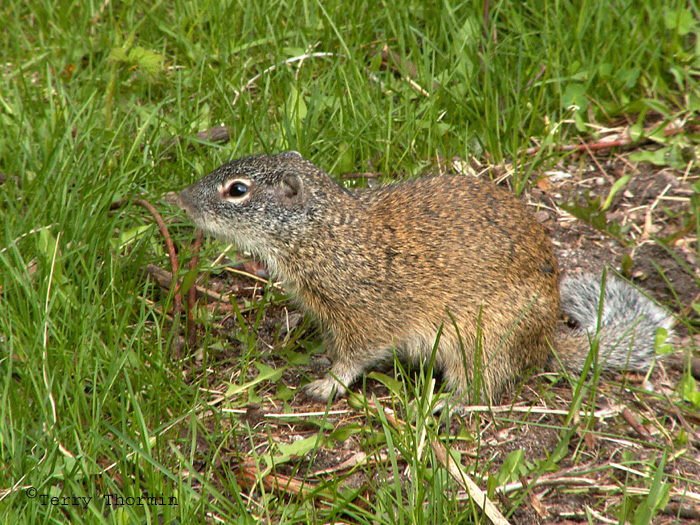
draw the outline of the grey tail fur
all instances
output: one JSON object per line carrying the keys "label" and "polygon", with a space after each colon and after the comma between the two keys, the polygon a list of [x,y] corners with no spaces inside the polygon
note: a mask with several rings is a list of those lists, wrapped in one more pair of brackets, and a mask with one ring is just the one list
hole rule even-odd
{"label": "grey tail fur", "polygon": [[605,370],[628,370],[647,371],[653,362],[657,329],[662,327],[670,331],[673,325],[673,319],[665,310],[658,306],[631,285],[619,279],[609,276],[605,279],[602,313],[598,322],[601,296],[602,277],[591,274],[563,277],[560,286],[562,311],[577,323],[574,333],[558,338],[555,348],[559,358],[566,367],[576,372],[581,372],[588,356],[593,338],[599,329],[598,364]]}

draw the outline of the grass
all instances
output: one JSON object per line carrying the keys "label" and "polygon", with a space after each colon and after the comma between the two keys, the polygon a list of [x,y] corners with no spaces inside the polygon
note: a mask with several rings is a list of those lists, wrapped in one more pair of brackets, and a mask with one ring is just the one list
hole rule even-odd
{"label": "grass", "polygon": [[[612,495],[609,506],[585,486],[570,485],[588,505],[580,520],[649,523],[674,504],[692,509],[696,503],[673,492],[675,485],[697,494],[699,391],[689,371],[663,393],[648,394],[624,383],[575,385],[577,400],[570,409],[561,398],[562,385],[547,377],[521,397],[555,411],[547,417],[517,412],[478,412],[449,438],[424,402],[433,392],[425,376],[398,383],[389,376],[373,375],[407,418],[394,424],[364,401],[308,416],[267,417],[299,409],[293,390],[305,366],[319,358],[318,336],[307,321],[286,328],[293,311],[279,290],[249,279],[219,277],[222,268],[199,267],[215,283],[241,284],[228,317],[199,305],[200,346],[182,349],[182,322],[172,318],[173,296],[143,276],[147,263],[167,267],[167,255],[150,213],[132,203],[138,195],[154,203],[166,219],[184,262],[194,231],[181,212],[163,200],[228,159],[251,153],[296,149],[332,174],[376,172],[387,178],[405,178],[436,170],[448,159],[474,159],[495,177],[505,173],[514,191],[527,193],[543,185],[542,172],[574,165],[583,173],[592,162],[555,146],[600,140],[613,127],[629,129],[640,145],[633,160],[690,185],[680,208],[662,200],[654,213],[682,235],[667,241],[675,269],[696,280],[700,226],[697,113],[700,109],[700,26],[697,5],[680,1],[494,2],[459,3],[402,1],[385,5],[356,2],[108,2],[98,3],[7,0],[0,7],[0,278],[0,517],[7,523],[229,522],[484,523],[477,506],[456,497],[460,490],[427,444],[445,441],[460,464],[515,523],[532,523],[542,494],[535,481],[561,476],[598,478]],[[631,183],[574,202],[568,210],[634,247],[648,241],[614,212],[626,190],[640,196]],[[687,354],[697,356],[698,301],[670,284]],[[629,436],[619,413],[592,418],[602,395],[631,407],[655,437]],[[591,461],[592,441],[628,443],[602,464]],[[196,134],[223,123],[229,127],[230,140],[225,144],[194,140]],[[315,469],[337,467],[340,451],[359,451],[354,465],[317,477]],[[519,436],[539,430],[544,441],[538,450],[517,446]],[[213,260],[223,247],[206,240],[202,260]],[[531,483],[506,493],[504,486],[523,480]],[[113,211],[111,204],[125,197],[129,203]],[[634,248],[628,251],[630,262],[641,263]],[[662,134],[672,123],[678,132]]]}

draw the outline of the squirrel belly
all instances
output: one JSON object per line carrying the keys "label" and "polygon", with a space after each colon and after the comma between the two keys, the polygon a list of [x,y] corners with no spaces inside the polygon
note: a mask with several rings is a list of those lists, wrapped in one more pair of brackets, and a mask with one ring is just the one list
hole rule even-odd
{"label": "squirrel belly", "polygon": [[[321,401],[346,392],[346,387],[379,362],[391,360],[395,355],[408,361],[425,362],[435,350],[435,367],[441,370],[447,388],[461,398],[478,377],[481,391],[492,398],[527,369],[543,366],[550,360],[553,346],[560,361],[576,372],[583,368],[598,324],[601,284],[594,276],[566,278],[561,283],[561,309],[577,322],[579,331],[563,338],[554,333],[560,316],[560,278],[552,244],[542,226],[513,194],[483,179],[456,175],[427,177],[367,190],[349,191],[295,151],[237,159],[223,165],[179,194],[179,202],[196,225],[208,232],[258,256],[276,278],[280,279],[296,303],[316,320],[323,332],[325,349],[333,362],[328,375],[305,386],[306,394]],[[656,327],[671,327],[668,315],[628,284],[615,279],[607,279],[600,329],[599,362],[608,368],[644,368],[652,360]]]}

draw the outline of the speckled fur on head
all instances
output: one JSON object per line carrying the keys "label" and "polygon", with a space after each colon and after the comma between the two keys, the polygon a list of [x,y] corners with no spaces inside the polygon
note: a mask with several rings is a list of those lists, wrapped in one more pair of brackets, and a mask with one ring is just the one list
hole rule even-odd
{"label": "speckled fur on head", "polygon": [[[325,227],[322,217],[325,213],[326,187],[338,186],[323,171],[304,159],[298,152],[289,151],[276,155],[259,155],[234,160],[221,166],[179,194],[180,205],[198,227],[218,238],[235,243],[238,247],[259,257],[267,263],[270,270],[286,281],[294,278],[285,274],[286,266],[278,264],[279,259],[294,256],[300,236],[312,233],[312,229]],[[248,192],[243,199],[231,198],[227,193],[233,183],[246,183]]]}
{"label": "speckled fur on head", "polygon": [[[316,319],[322,330],[327,351],[333,362],[328,375],[306,386],[306,393],[324,402],[335,393],[343,394],[348,386],[376,363],[392,358],[395,353],[408,360],[423,361],[429,358],[441,326],[443,330],[437,348],[435,366],[442,370],[447,385],[459,397],[467,392],[479,362],[483,391],[494,396],[527,369],[546,364],[552,343],[564,363],[579,371],[590,349],[588,331],[555,340],[554,330],[560,313],[559,274],[553,248],[543,228],[516,197],[488,181],[462,176],[429,177],[357,192],[348,191],[294,151],[278,155],[247,157],[227,163],[182,192],[179,200],[193,221],[204,230],[260,257],[274,276],[280,278],[297,304]],[[633,287],[619,288],[614,283],[608,304],[615,311],[605,325],[605,341],[619,339],[632,346],[621,351],[612,346],[606,361],[617,364],[644,362],[653,343],[648,340],[658,324],[667,324],[663,315],[644,317],[650,328],[635,332],[646,341],[638,346],[635,338],[623,339],[630,326],[615,322],[654,311]],[[564,304],[586,329],[597,310],[593,277],[564,286]]]}

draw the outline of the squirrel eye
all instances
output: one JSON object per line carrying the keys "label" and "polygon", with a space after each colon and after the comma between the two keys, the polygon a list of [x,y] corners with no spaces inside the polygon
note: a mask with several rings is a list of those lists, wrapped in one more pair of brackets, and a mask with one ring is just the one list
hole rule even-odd
{"label": "squirrel eye", "polygon": [[249,190],[248,186],[241,182],[235,182],[229,186],[227,193],[229,197],[235,198],[239,198],[247,194]]}

